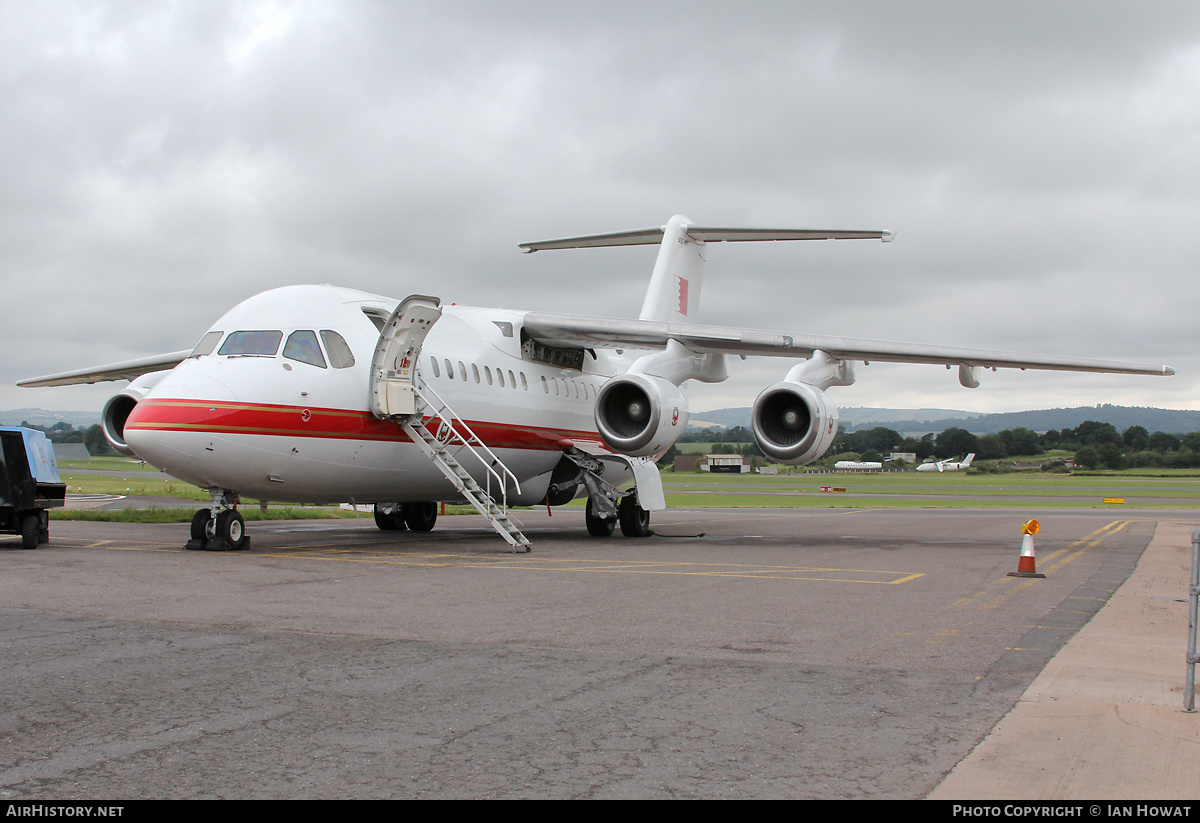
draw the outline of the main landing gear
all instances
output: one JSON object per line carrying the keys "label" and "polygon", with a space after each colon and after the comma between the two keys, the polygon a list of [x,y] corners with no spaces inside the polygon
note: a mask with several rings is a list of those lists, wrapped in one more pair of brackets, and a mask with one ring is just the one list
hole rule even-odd
{"label": "main landing gear", "polygon": [[639,505],[637,489],[623,491],[604,479],[604,463],[572,446],[563,449],[563,460],[555,469],[546,502],[553,503],[551,493],[562,502],[571,499],[580,485],[586,487],[588,495],[585,513],[585,522],[589,534],[598,537],[607,537],[613,534],[618,522],[625,537],[649,537],[652,533],[650,526],[650,512]]}
{"label": "main landing gear", "polygon": [[239,499],[233,491],[215,488],[209,489],[213,504],[208,508],[198,510],[192,519],[191,526],[190,539],[186,545],[187,550],[228,551],[243,549],[249,542],[249,537],[245,533],[244,519],[236,509]]}
{"label": "main landing gear", "polygon": [[585,521],[589,535],[600,537],[608,537],[614,533],[616,525],[620,524],[622,534],[627,537],[648,537],[653,533],[650,527],[650,512],[644,509],[638,504],[637,493],[633,491],[625,494],[616,503],[605,494],[593,494],[588,497],[585,515]]}
{"label": "main landing gear", "polygon": [[438,504],[434,502],[418,502],[414,503],[375,503],[374,508],[374,519],[378,528],[385,531],[397,531],[407,529],[416,532],[430,531],[435,525],[438,514]]}

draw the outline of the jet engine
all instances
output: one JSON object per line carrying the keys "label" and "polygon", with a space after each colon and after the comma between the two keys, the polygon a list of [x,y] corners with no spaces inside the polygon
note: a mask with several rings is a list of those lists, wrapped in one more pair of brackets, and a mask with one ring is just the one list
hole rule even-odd
{"label": "jet engine", "polygon": [[773,385],[764,390],[754,402],[751,419],[753,435],[761,451],[773,460],[791,465],[803,465],[818,459],[832,444],[837,434],[838,411],[824,391],[806,383],[785,381]]}
{"label": "jet engine", "polygon": [[128,389],[109,399],[102,410],[102,426],[104,434],[110,445],[118,452],[125,455],[136,456],[124,440],[124,426],[130,414],[142,397],[141,392],[132,392]]}
{"label": "jet engine", "polygon": [[595,408],[595,419],[599,432],[606,443],[616,451],[626,455],[658,457],[675,442],[685,429],[688,418],[688,399],[676,385],[660,377],[642,374],[625,374],[608,381],[600,391]]}
{"label": "jet engine", "polygon": [[164,373],[150,373],[137,378],[120,393],[109,399],[102,410],[101,423],[104,434],[111,446],[119,453],[130,456],[137,456],[124,439],[124,427],[135,406],[143,399],[151,388],[160,380]]}

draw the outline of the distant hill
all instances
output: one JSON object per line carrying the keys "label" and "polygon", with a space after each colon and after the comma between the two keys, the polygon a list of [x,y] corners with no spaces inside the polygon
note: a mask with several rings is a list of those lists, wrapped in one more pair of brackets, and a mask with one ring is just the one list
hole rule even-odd
{"label": "distant hill", "polygon": [[[1022,427],[1041,433],[1052,429],[1075,428],[1086,420],[1111,423],[1119,432],[1134,425],[1144,426],[1151,433],[1158,431],[1180,434],[1200,431],[1200,411],[1158,409],[1146,407],[1126,407],[1106,404],[1098,407],[1093,406],[988,414],[949,410],[927,409],[850,408],[839,410],[839,421],[849,432],[883,426],[907,435],[918,435],[930,432],[938,433],[952,427],[962,428],[979,436]],[[694,418],[727,426],[750,426],[750,408],[746,407],[692,413]]]}
{"label": "distant hill", "polygon": [[[1053,429],[1075,428],[1086,420],[1112,424],[1119,432],[1132,426],[1142,426],[1152,433],[1158,431],[1180,434],[1200,431],[1200,411],[1106,405],[1098,407],[1091,406],[990,414],[966,418],[946,418],[932,421],[898,420],[886,425],[898,431],[939,432],[951,427],[963,428],[975,434],[994,434],[1000,431],[1023,427],[1040,433]],[[851,430],[865,427],[860,425]]]}
{"label": "distant hill", "polygon": [[100,416],[98,412],[70,411],[57,411],[34,408],[23,408],[14,410],[0,411],[0,425],[13,426],[19,426],[24,421],[47,428],[59,422],[65,422],[77,429],[89,427],[100,422]]}

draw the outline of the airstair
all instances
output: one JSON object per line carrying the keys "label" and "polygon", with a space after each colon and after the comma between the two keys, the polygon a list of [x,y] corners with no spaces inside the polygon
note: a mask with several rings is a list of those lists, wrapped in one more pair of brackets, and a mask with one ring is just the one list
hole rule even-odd
{"label": "airstair", "polygon": [[[419,379],[417,360],[426,335],[441,314],[440,301],[435,297],[412,295],[401,302],[384,325],[372,360],[371,383],[371,406],[376,418],[394,420],[450,482],[462,497],[476,509],[516,552],[529,552],[531,547],[509,510],[506,496],[510,487],[519,494],[520,486],[516,477],[434,390]],[[483,487],[462,464],[460,458],[477,461],[483,469]]]}

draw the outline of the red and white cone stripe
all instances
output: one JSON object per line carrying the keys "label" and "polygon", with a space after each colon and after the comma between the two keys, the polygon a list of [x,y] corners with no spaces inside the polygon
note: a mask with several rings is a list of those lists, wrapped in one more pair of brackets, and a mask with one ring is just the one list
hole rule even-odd
{"label": "red and white cone stripe", "polygon": [[1035,546],[1033,536],[1039,530],[1040,526],[1036,520],[1029,520],[1022,528],[1024,536],[1017,572],[1008,572],[1008,576],[1013,576],[1031,578],[1043,578],[1046,576],[1036,572]]}

